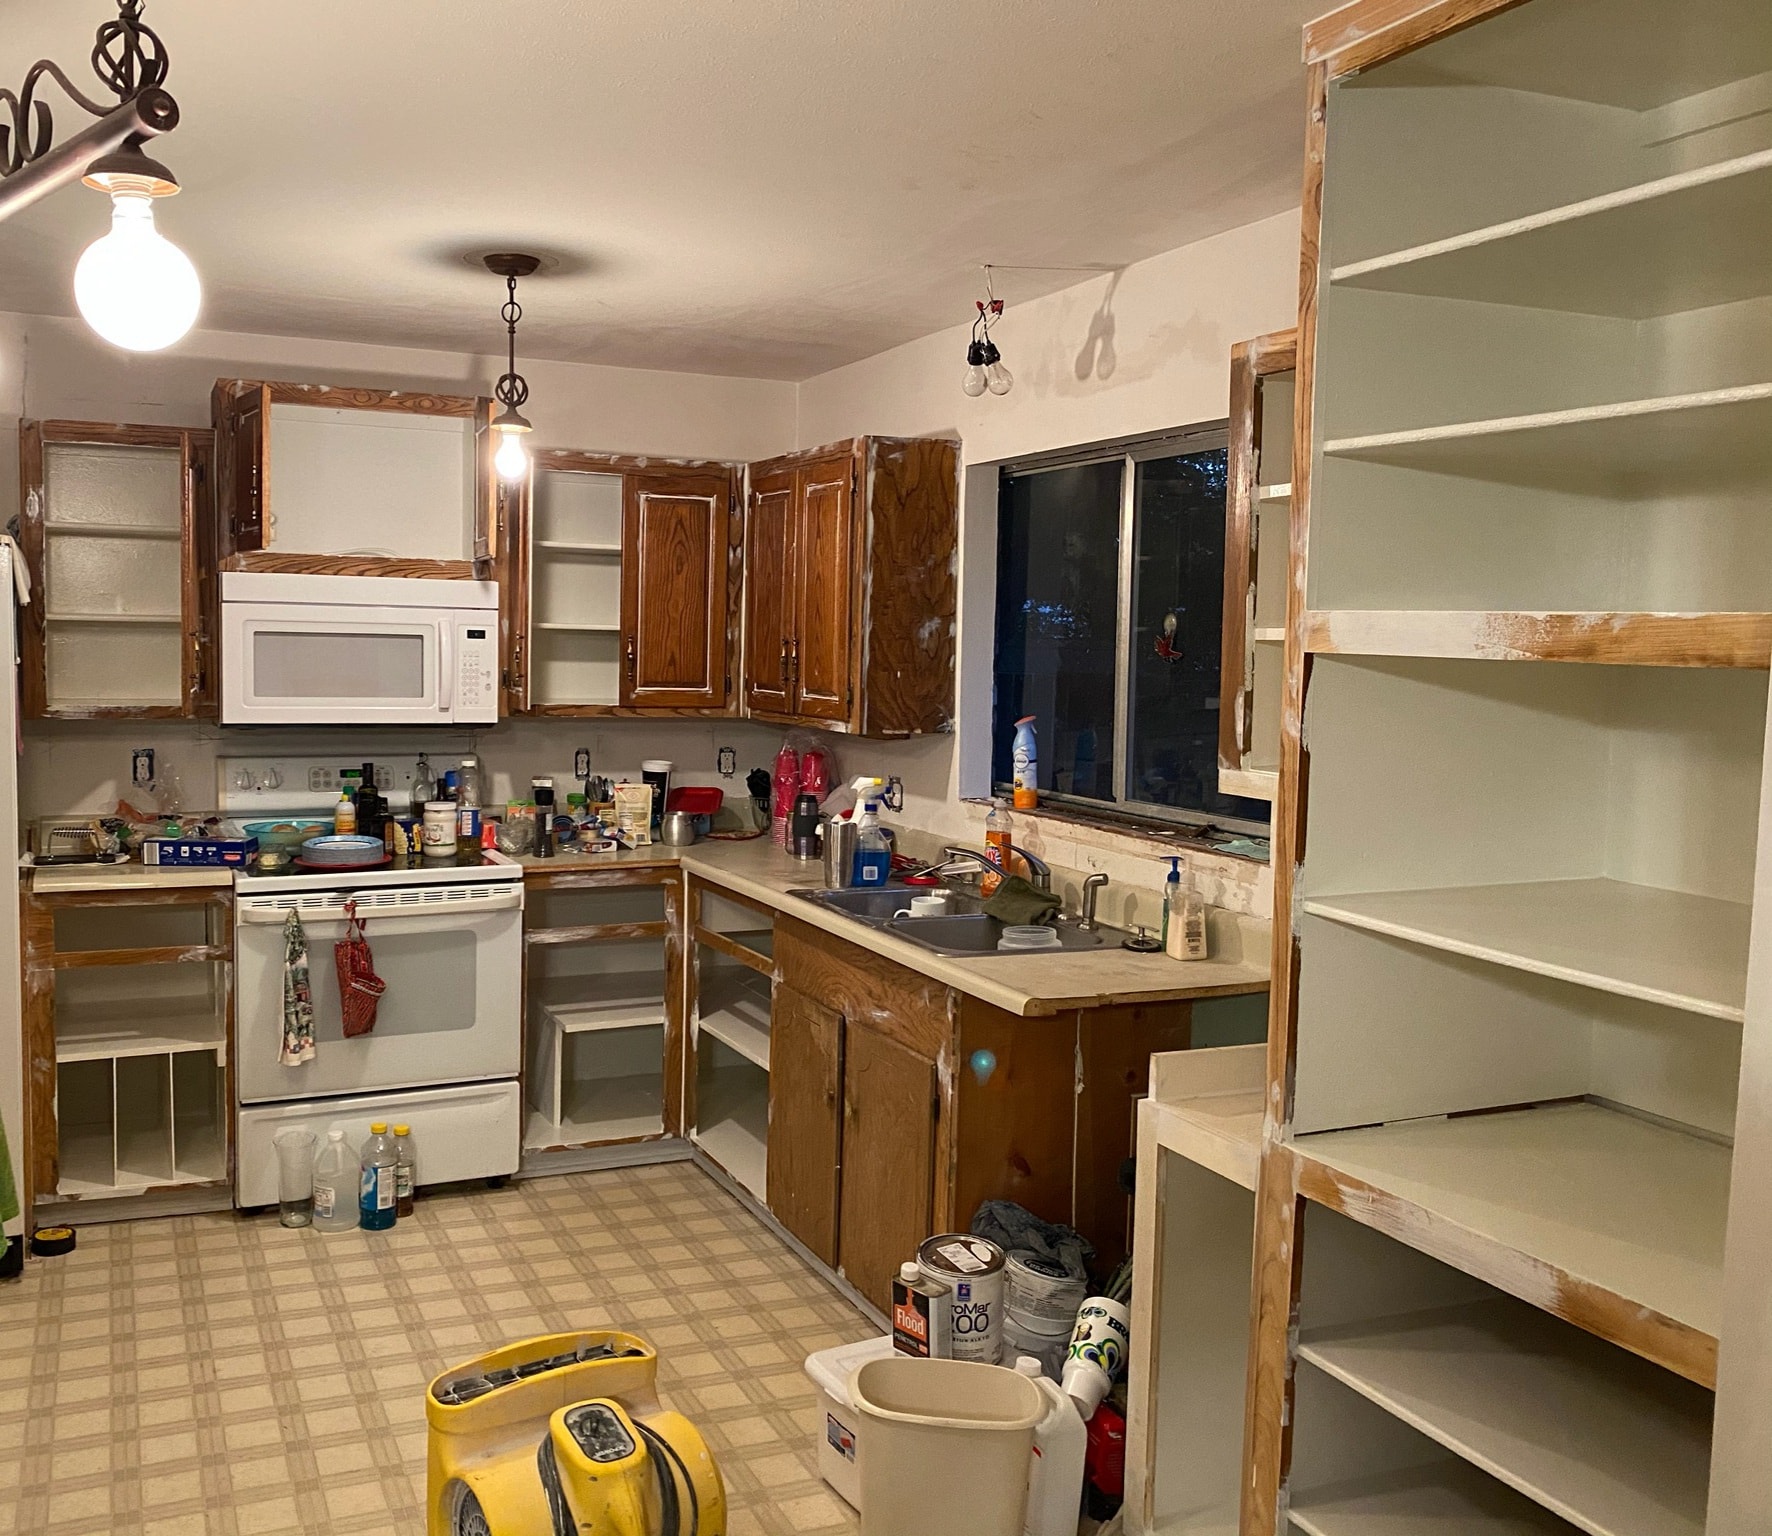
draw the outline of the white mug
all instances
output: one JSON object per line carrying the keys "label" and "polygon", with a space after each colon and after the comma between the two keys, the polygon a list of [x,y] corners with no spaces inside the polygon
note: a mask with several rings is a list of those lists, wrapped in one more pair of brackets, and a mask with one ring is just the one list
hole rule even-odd
{"label": "white mug", "polygon": [[949,911],[949,898],[945,891],[911,896],[908,908],[899,910],[893,914],[894,918],[921,917],[944,915]]}

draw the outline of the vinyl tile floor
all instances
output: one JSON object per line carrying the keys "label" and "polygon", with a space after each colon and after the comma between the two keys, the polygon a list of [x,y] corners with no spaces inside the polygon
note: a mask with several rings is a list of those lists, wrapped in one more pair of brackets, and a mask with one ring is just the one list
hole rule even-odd
{"label": "vinyl tile floor", "polygon": [[28,1263],[25,1279],[0,1289],[0,1533],[28,1536],[271,1536],[275,1533],[423,1536],[426,1456],[425,1386],[437,1373],[486,1349],[536,1333],[611,1326],[646,1336],[661,1354],[661,1397],[699,1424],[724,1472],[732,1536],[833,1536],[859,1529],[852,1512],[817,1476],[814,1437],[823,1420],[802,1367],[807,1352],[867,1336],[873,1327],[738,1200],[689,1162],[517,1182],[500,1190],[438,1193],[388,1235],[283,1229],[272,1216],[205,1215],[82,1227],[74,1255]]}

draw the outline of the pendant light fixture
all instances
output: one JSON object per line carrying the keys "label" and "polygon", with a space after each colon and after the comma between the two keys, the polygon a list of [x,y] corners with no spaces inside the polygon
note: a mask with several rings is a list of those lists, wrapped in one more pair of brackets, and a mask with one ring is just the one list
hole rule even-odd
{"label": "pendant light fixture", "polygon": [[977,312],[967,353],[967,365],[962,382],[963,392],[970,397],[980,397],[988,391],[999,396],[1007,394],[1013,386],[1013,377],[1001,360],[1001,354],[989,335],[991,322],[1002,315],[1005,303],[994,296],[992,289],[992,268],[987,264],[984,269],[988,298],[975,301]]}
{"label": "pendant light fixture", "polygon": [[[156,351],[179,341],[194,323],[202,300],[201,284],[189,257],[157,233],[152,203],[180,191],[174,174],[144,153],[143,143],[178,126],[178,105],[162,87],[170,66],[162,40],[142,21],[143,0],[117,0],[117,16],[99,26],[90,58],[95,75],[118,98],[112,107],[87,97],[52,59],[32,64],[19,91],[0,90],[0,103],[11,123],[0,127],[0,219],[25,207],[78,177],[113,200],[111,230],[85,249],[74,271],[74,294],[80,313],[103,339],[131,351]],[[56,144],[52,104],[37,95],[41,83],[51,80],[72,103],[98,121]]]}
{"label": "pendant light fixture", "polygon": [[522,439],[532,430],[531,423],[519,412],[529,393],[527,381],[515,369],[515,345],[517,326],[523,313],[516,297],[517,279],[533,274],[541,264],[537,256],[520,253],[495,253],[484,257],[484,263],[491,272],[506,279],[508,297],[500,312],[508,328],[508,369],[494,385],[494,395],[503,408],[490,425],[500,434],[500,442],[494,457],[494,466],[501,478],[511,481],[520,480],[527,471],[530,460]]}

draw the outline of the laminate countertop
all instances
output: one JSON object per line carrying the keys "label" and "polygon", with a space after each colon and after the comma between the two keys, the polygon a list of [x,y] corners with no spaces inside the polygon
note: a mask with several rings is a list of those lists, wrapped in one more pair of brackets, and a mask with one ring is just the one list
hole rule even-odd
{"label": "laminate countertop", "polygon": [[233,869],[223,867],[197,868],[150,866],[135,862],[112,864],[101,863],[25,866],[20,870],[31,890],[39,894],[227,886],[233,883]]}
{"label": "laminate countertop", "polygon": [[1265,991],[1268,987],[1270,927],[1266,922],[1216,909],[1211,910],[1212,959],[1183,963],[1161,955],[1139,955],[1120,948],[1111,930],[1101,950],[955,957],[939,955],[892,934],[788,893],[822,886],[822,865],[793,859],[765,837],[743,842],[709,840],[681,849],[661,845],[595,854],[561,853],[550,859],[519,858],[529,877],[608,869],[678,866],[699,881],[748,898],[1016,1015],[1042,1016],[1095,1007],[1229,996]]}

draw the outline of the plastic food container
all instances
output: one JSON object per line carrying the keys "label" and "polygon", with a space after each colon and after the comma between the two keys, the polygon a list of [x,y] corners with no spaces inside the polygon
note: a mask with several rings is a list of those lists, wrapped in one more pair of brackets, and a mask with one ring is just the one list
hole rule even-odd
{"label": "plastic food container", "polygon": [[1056,929],[1047,925],[1012,925],[1005,925],[997,946],[999,951],[1034,950],[1054,949],[1060,947],[1060,940]]}
{"label": "plastic food container", "polygon": [[849,1392],[865,1427],[859,1448],[861,1536],[1021,1536],[1035,1429],[1046,1413],[1047,1399],[1031,1379],[1007,1368],[973,1361],[896,1358],[867,1361],[854,1374]]}
{"label": "plastic food container", "polygon": [[894,1351],[889,1335],[824,1349],[807,1357],[804,1369],[817,1389],[822,1418],[818,1426],[817,1454],[820,1475],[850,1506],[859,1508],[861,1495],[856,1451],[862,1435],[862,1419],[850,1398],[850,1381],[856,1369],[870,1360],[891,1358]]}

